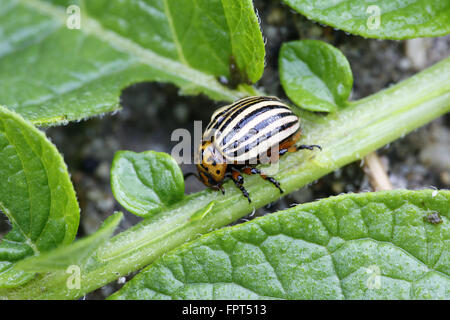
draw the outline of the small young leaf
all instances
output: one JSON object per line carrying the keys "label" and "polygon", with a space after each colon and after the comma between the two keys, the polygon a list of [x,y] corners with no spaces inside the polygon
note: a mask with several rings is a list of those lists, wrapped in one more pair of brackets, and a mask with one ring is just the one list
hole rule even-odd
{"label": "small young leaf", "polygon": [[16,269],[14,263],[26,257],[53,249],[60,245],[69,244],[74,240],[78,228],[79,218],[79,209],[74,190],[67,171],[65,163],[53,144],[46,139],[45,135],[19,116],[0,105],[0,211],[7,215],[13,229],[0,241],[0,287],[12,287],[21,284],[33,275]]}
{"label": "small young leaf", "polygon": [[279,65],[281,82],[284,89],[289,98],[297,105],[307,110],[331,112],[345,105],[351,91],[353,82],[353,78],[350,66],[346,58],[339,50],[324,42],[316,40],[303,40],[284,43],[282,46],[279,57]]}
{"label": "small young leaf", "polygon": [[62,246],[45,253],[27,258],[17,263],[16,268],[20,270],[38,272],[45,272],[64,269],[72,265],[83,266],[87,260],[105,241],[109,239],[121,220],[123,215],[123,214],[119,212],[107,218],[99,229],[91,235],[66,246]]}
{"label": "small young leaf", "polygon": [[[449,252],[447,244],[450,238],[449,209],[450,191],[440,191],[435,195],[432,190],[417,191],[397,190],[388,192],[348,194],[302,205],[242,224],[213,232],[170,252],[142,271],[109,299],[112,299],[323,299],[449,299],[450,271],[448,267]],[[423,221],[423,215],[430,210],[439,211],[443,220],[443,224],[431,225]]]}
{"label": "small young leaf", "polygon": [[114,1],[107,0],[85,1],[46,1],[42,0],[26,1],[0,1],[0,11],[5,13],[0,22],[0,84],[0,102],[34,123],[47,125],[85,118],[118,109],[120,92],[125,87],[136,82],[149,81],[169,82],[179,86],[184,93],[193,94],[204,93],[212,98],[220,100],[235,100],[244,94],[221,85],[216,79],[221,76],[231,79],[236,76],[230,71],[231,61],[236,63],[234,71],[241,80],[255,82],[261,77],[264,65],[264,43],[251,0],[158,0],[136,1],[132,0]]}
{"label": "small young leaf", "polygon": [[111,171],[111,183],[113,194],[118,202],[131,212],[139,216],[146,217],[158,212],[183,198],[184,192],[184,180],[182,172],[175,160],[170,155],[160,152],[149,151],[140,153],[136,153],[129,151],[120,151],[116,153],[113,161]]}
{"label": "small young leaf", "polygon": [[[264,58],[265,54],[264,43],[257,18],[254,11],[252,0],[222,0],[221,3],[223,7],[230,35],[232,52],[231,59],[235,61],[237,70],[233,70],[233,66],[231,66],[230,75],[231,78],[236,78],[233,72],[238,73],[238,79],[245,83],[254,83],[260,79],[264,70]],[[197,54],[195,49],[195,56]]]}
{"label": "small young leaf", "polygon": [[439,0],[394,0],[384,1],[362,0],[318,1],[312,3],[308,0],[284,0],[290,7],[311,19],[346,31],[355,34],[370,38],[389,39],[408,39],[422,37],[432,37],[443,36],[450,33],[450,2]]}

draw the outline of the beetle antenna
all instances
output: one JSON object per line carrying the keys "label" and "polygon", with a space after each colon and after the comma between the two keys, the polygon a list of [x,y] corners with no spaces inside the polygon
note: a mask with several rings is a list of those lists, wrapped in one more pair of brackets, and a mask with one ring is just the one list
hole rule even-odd
{"label": "beetle antenna", "polygon": [[200,177],[195,173],[193,172],[189,172],[185,174],[184,175],[184,180],[185,180],[191,176],[195,176],[193,177],[197,178],[197,180],[201,181]]}

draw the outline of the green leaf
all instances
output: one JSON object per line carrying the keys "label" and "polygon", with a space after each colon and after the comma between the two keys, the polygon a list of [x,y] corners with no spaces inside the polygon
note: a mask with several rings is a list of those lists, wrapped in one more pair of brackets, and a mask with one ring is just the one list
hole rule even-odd
{"label": "green leaf", "polygon": [[119,212],[107,218],[99,229],[94,233],[69,245],[59,247],[55,249],[36,256],[33,256],[20,261],[16,266],[17,269],[36,272],[46,272],[56,270],[65,269],[72,265],[83,266],[92,255],[105,241],[109,239],[123,217],[122,213]]}
{"label": "green leaf", "polygon": [[113,161],[111,171],[111,187],[116,200],[128,210],[133,213],[139,216],[147,217],[161,211],[169,205],[177,202],[183,198],[184,192],[184,182],[183,173],[174,159],[166,153],[150,151],[140,153],[136,153],[129,151],[120,151],[116,153]]}
{"label": "green leaf", "polygon": [[53,144],[46,139],[45,135],[19,116],[0,105],[0,211],[6,214],[13,228],[0,242],[0,287],[14,287],[31,278],[32,274],[16,270],[15,263],[26,257],[50,250],[60,245],[69,244],[74,240],[78,228],[79,218],[79,209],[74,190],[64,161]]}
{"label": "green leaf", "polygon": [[387,39],[408,39],[422,37],[433,37],[442,36],[450,33],[450,2],[439,0],[394,0],[384,1],[362,0],[318,1],[312,3],[308,0],[282,0],[292,8],[310,19],[344,30],[348,32],[370,38]]}
{"label": "green leaf", "polygon": [[[118,109],[120,91],[134,82],[149,81],[170,82],[180,87],[183,93],[190,94],[204,93],[216,100],[236,100],[244,93],[229,89],[218,82],[217,77],[237,78],[254,82],[262,76],[264,62],[264,44],[251,0],[129,0],[112,2],[107,0],[83,1],[80,5],[81,11],[80,29],[69,29],[65,24],[73,25],[76,16],[72,11],[66,12],[68,5],[80,1],[57,1],[35,0],[13,0],[0,2],[0,45],[0,102],[37,124],[55,124],[84,118]],[[231,74],[230,69],[233,61],[235,65]]]}
{"label": "green leaf", "polygon": [[334,111],[338,108],[345,106],[351,91],[353,82],[353,77],[349,63],[345,57],[339,50],[324,42],[316,40],[303,40],[284,43],[282,46],[279,57],[279,61],[280,77],[282,85],[288,97],[297,105],[305,109],[312,111],[321,111],[330,112]]}
{"label": "green leaf", "polygon": [[[450,278],[448,245],[450,241],[449,207],[450,191],[412,191],[398,191],[343,195],[299,206],[232,227],[225,228],[206,235],[167,254],[136,276],[110,298],[115,299],[285,299],[449,299]],[[438,210],[445,221],[439,225],[427,224],[422,220],[429,210]]]}

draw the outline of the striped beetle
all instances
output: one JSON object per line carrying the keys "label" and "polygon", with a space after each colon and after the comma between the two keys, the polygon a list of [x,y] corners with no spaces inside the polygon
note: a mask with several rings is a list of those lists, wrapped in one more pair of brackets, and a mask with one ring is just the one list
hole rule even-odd
{"label": "striped beetle", "polygon": [[243,185],[244,181],[241,172],[249,175],[258,174],[264,179],[270,182],[283,193],[278,181],[262,173],[255,165],[262,163],[275,163],[283,154],[303,149],[313,150],[314,147],[321,149],[319,145],[304,145],[296,146],[295,143],[299,140],[301,133],[299,118],[284,104],[276,97],[255,96],[242,99],[230,105],[220,108],[214,112],[202,138],[198,153],[199,159],[197,166],[199,176],[197,178],[207,186],[224,191],[222,184],[225,178],[230,177],[246,198],[251,202],[249,195]]}

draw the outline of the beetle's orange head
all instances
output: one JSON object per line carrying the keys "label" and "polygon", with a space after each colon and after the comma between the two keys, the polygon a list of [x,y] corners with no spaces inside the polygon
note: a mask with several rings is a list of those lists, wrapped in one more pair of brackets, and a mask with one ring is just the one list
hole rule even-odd
{"label": "beetle's orange head", "polygon": [[221,184],[225,177],[227,166],[225,159],[210,141],[203,141],[199,149],[199,160],[200,162],[197,166],[199,176],[201,180],[206,186],[213,187],[220,187]]}

